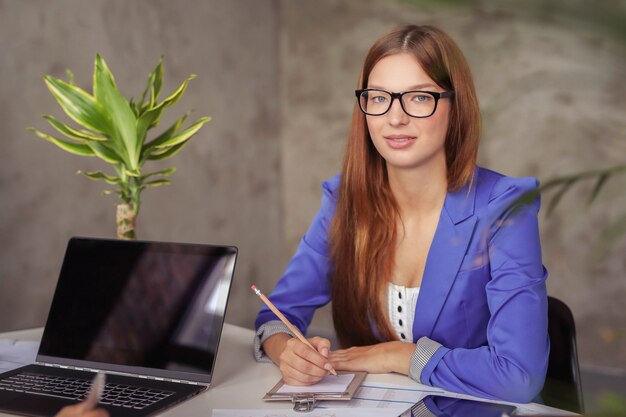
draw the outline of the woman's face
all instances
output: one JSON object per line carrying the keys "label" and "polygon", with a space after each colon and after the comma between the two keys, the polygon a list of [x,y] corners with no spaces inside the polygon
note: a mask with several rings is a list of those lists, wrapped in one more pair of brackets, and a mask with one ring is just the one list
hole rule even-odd
{"label": "woman's face", "polygon": [[[439,99],[435,113],[431,116],[426,118],[414,118],[404,112],[398,99],[394,99],[390,109],[386,114],[379,116],[366,116],[367,124],[372,141],[379,154],[385,159],[388,169],[407,169],[428,167],[434,164],[445,164],[445,152],[444,147],[451,101],[447,99]],[[419,90],[435,92],[444,92],[424,71],[414,56],[407,53],[400,53],[383,58],[373,68],[369,77],[367,88],[376,88],[397,93],[412,90]]]}

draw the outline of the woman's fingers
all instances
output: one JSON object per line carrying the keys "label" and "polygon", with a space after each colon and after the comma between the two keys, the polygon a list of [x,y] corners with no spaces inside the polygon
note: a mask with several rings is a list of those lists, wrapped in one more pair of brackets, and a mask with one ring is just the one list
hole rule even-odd
{"label": "woman's fingers", "polygon": [[[313,349],[306,345],[296,338],[292,338],[287,343],[283,351],[280,356],[280,370],[286,383],[292,385],[310,385],[317,382],[327,375],[332,366],[329,360],[318,351]],[[310,341],[313,346],[320,349],[327,355],[329,354],[329,348],[330,344],[326,339],[318,338],[313,338]]]}
{"label": "woman's fingers", "polygon": [[350,348],[348,349],[338,350],[331,353],[330,355],[330,359],[335,367],[338,369],[349,371],[354,370],[361,370],[362,366],[360,364],[361,361],[366,360],[367,350],[366,348]]}
{"label": "woman's fingers", "polygon": [[108,417],[109,413],[105,410],[101,408],[93,409],[88,409],[84,402],[73,405],[64,407],[55,417]]}
{"label": "woman's fingers", "polygon": [[330,363],[327,358],[323,356],[317,351],[312,349],[308,346],[294,338],[289,341],[284,352],[286,361],[301,372],[314,376],[322,376],[327,374],[328,370],[327,368]]}
{"label": "woman's fingers", "polygon": [[353,371],[366,371],[370,373],[382,373],[395,372],[407,375],[411,357],[415,349],[415,344],[396,341],[391,342],[385,342],[374,345],[354,347],[331,352],[329,358],[335,367],[340,370]]}
{"label": "woman's fingers", "polygon": [[315,347],[320,354],[326,358],[328,358],[330,351],[330,341],[327,339],[319,337],[314,337],[310,339],[309,338],[310,343]]}
{"label": "woman's fingers", "polygon": [[290,385],[303,386],[313,385],[323,379],[325,375],[313,375],[303,372],[296,368],[291,366],[285,365],[286,366],[281,365],[280,369],[281,373],[286,384]]}

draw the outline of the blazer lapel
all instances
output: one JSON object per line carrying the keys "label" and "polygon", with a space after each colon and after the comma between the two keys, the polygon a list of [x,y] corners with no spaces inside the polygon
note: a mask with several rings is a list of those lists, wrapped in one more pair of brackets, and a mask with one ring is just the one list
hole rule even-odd
{"label": "blazer lapel", "polygon": [[462,261],[466,253],[468,245],[472,238],[477,220],[473,217],[474,209],[476,182],[477,178],[475,177],[473,186],[468,190],[469,185],[455,192],[447,194],[436,231],[427,258],[421,287],[416,306],[413,327],[414,338],[425,336],[431,337],[434,326],[456,277]]}

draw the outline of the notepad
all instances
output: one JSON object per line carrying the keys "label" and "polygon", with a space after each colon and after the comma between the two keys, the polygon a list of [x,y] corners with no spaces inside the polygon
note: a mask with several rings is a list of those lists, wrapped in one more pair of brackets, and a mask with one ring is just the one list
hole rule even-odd
{"label": "notepad", "polygon": [[347,392],[350,384],[354,379],[355,375],[354,373],[343,373],[336,376],[330,375],[325,376],[322,380],[315,384],[310,386],[296,386],[284,384],[275,392],[281,394],[287,394],[300,393],[304,391],[308,393],[340,393]]}
{"label": "notepad", "polygon": [[288,385],[281,379],[263,398],[263,400],[270,401],[293,401],[295,411],[310,411],[315,405],[316,401],[323,400],[350,400],[364,379],[367,374],[366,372],[343,372],[339,371],[337,376],[328,375],[316,384],[309,386],[298,386]]}

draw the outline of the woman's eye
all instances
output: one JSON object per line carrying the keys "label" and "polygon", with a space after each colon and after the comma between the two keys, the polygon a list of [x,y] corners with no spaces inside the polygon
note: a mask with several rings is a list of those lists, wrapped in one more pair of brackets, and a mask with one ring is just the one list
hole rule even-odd
{"label": "woman's eye", "polygon": [[420,94],[416,94],[412,99],[413,101],[418,102],[425,102],[429,101],[432,97],[429,95]]}
{"label": "woman's eye", "polygon": [[373,102],[378,104],[386,102],[387,98],[384,96],[379,95],[377,96],[371,96],[370,100]]}

